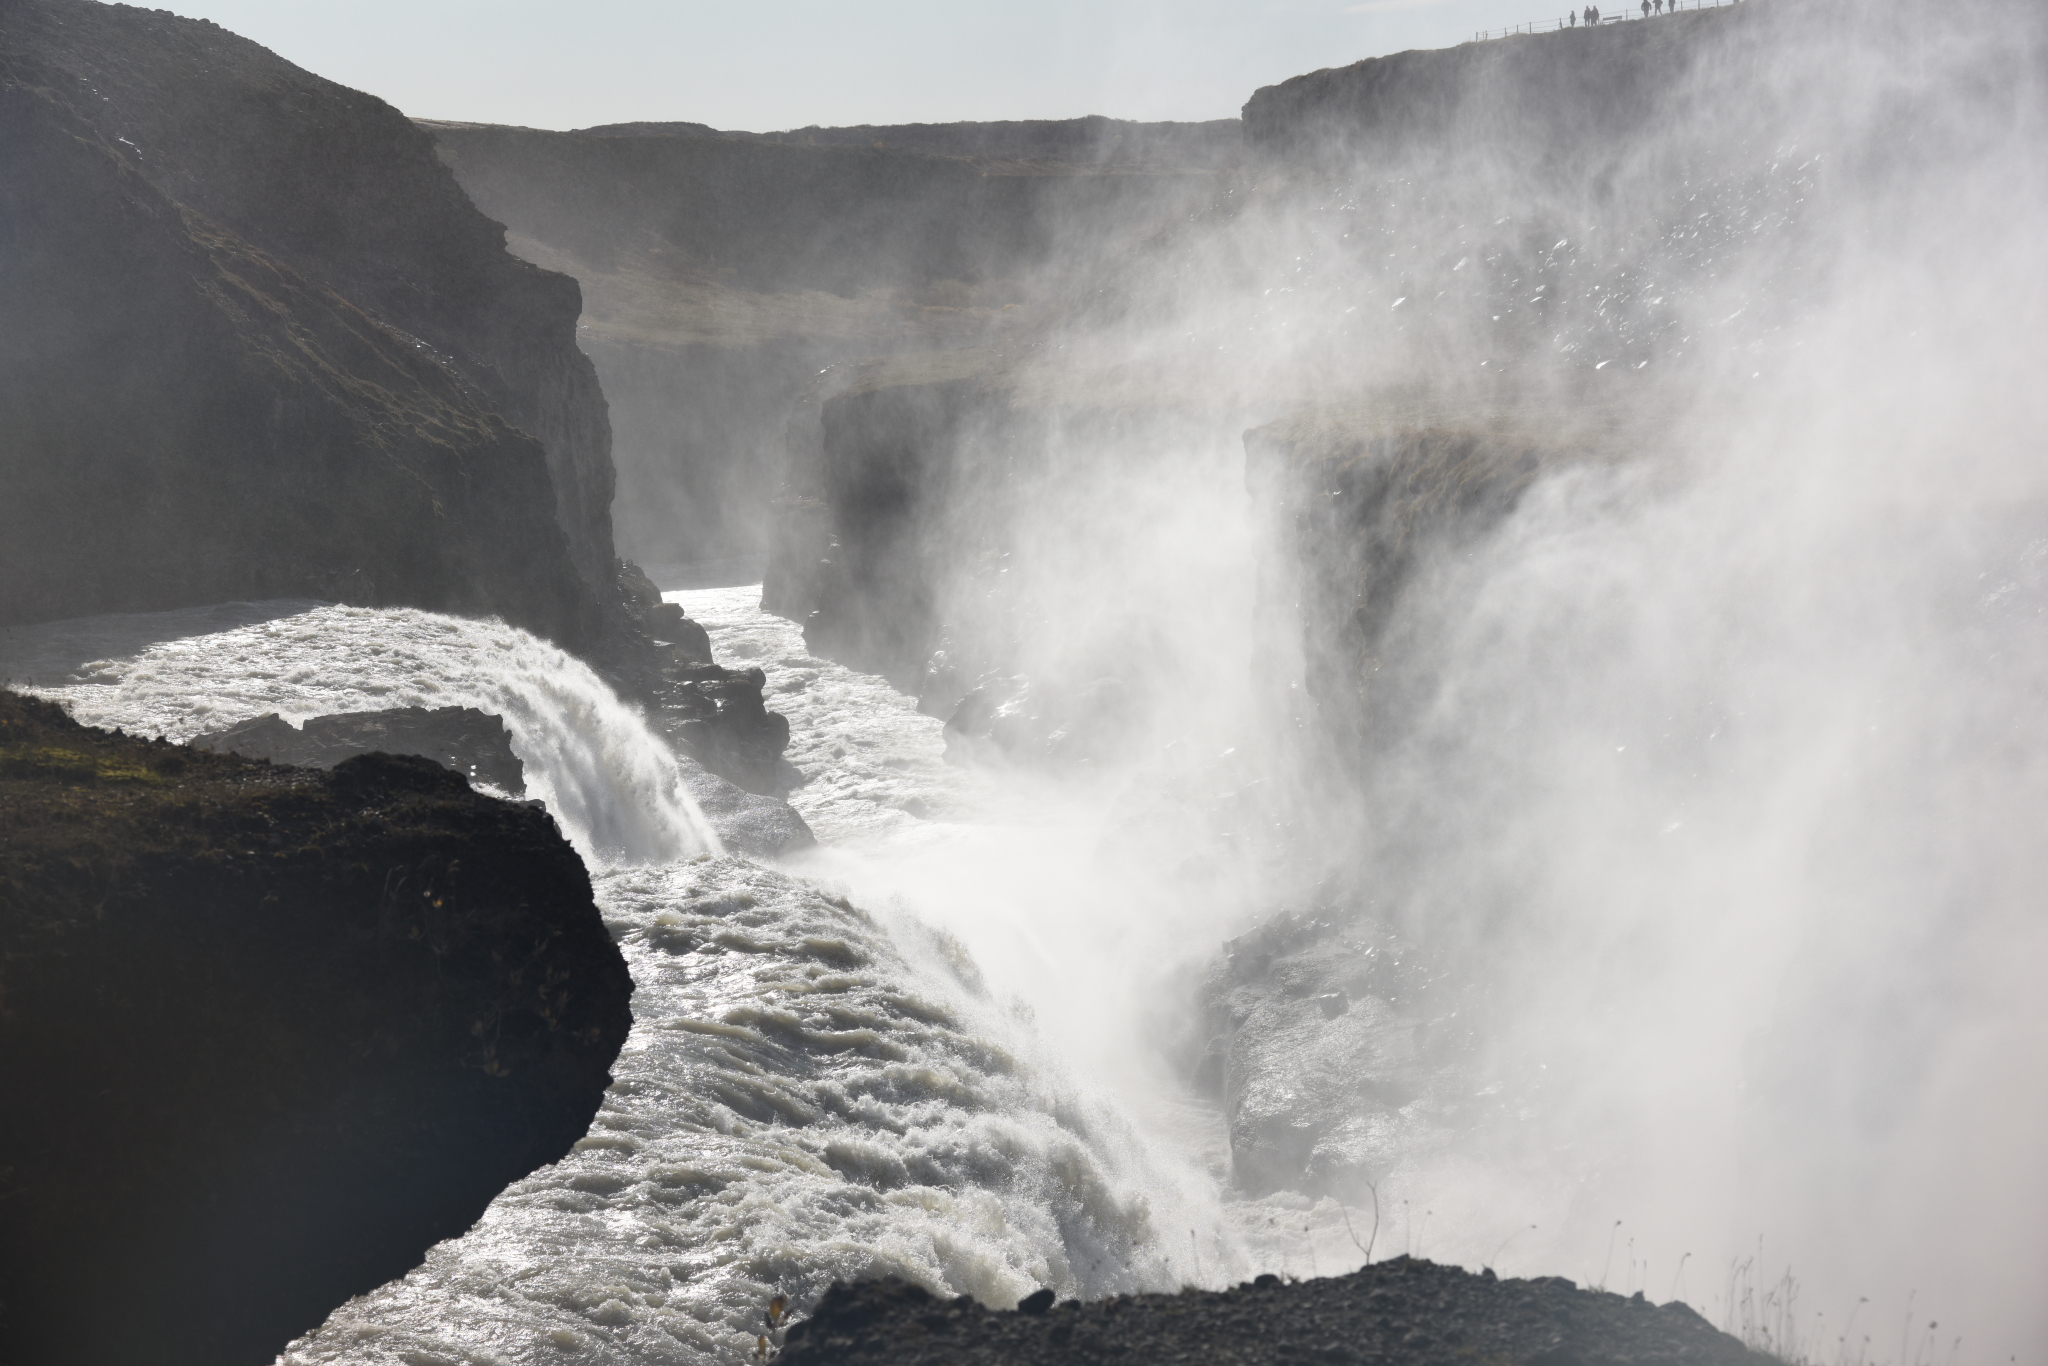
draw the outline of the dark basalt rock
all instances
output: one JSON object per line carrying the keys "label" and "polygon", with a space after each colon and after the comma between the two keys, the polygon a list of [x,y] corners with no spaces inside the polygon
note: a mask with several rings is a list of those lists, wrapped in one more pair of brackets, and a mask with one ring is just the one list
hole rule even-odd
{"label": "dark basalt rock", "polygon": [[524,765],[510,747],[510,735],[501,718],[467,707],[422,708],[413,707],[316,716],[298,727],[272,712],[223,730],[194,737],[190,744],[197,748],[303,767],[330,768],[357,755],[375,752],[426,757],[470,779],[481,780],[514,797],[524,796]]}
{"label": "dark basalt rock", "polygon": [[583,866],[543,810],[475,795],[461,777],[423,757],[354,756],[324,773],[79,727],[51,703],[0,692],[0,1353],[0,1360],[49,1366],[145,1361],[212,1366],[265,1362],[345,1299],[408,1271],[433,1243],[464,1231],[506,1184],[563,1154],[587,1129],[630,1023],[627,968],[601,923]]}
{"label": "dark basalt rock", "polygon": [[1229,1291],[1125,1296],[1085,1304],[1070,1300],[1053,1306],[1044,1289],[1009,1312],[986,1309],[965,1296],[946,1301],[898,1280],[833,1286],[810,1318],[788,1329],[787,1366],[938,1366],[1083,1366],[1098,1362],[1289,1363],[1386,1363],[1390,1366],[1462,1366],[1475,1361],[1513,1366],[1766,1366],[1775,1359],[1752,1352],[1681,1303],[1652,1305],[1643,1298],[1580,1289],[1560,1278],[1509,1280],[1403,1257],[1337,1277],[1291,1283],[1267,1274]]}
{"label": "dark basalt rock", "polygon": [[0,480],[0,620],[19,621],[291,596],[491,614],[577,647],[590,639],[611,560],[609,432],[595,375],[573,340],[580,303],[576,282],[516,259],[436,158],[431,139],[383,101],[318,78],[211,24],[154,11],[74,0],[9,0],[0,18],[0,432]]}
{"label": "dark basalt rock", "polygon": [[[787,790],[793,772],[782,760],[790,735],[787,717],[767,711],[763,694],[766,673],[757,667],[734,670],[714,663],[708,632],[701,624],[688,619],[678,605],[664,602],[658,588],[636,564],[617,562],[618,594],[637,640],[635,649],[616,651],[610,672],[616,685],[647,703],[651,721],[682,751],[712,773],[751,794],[779,794]],[[810,842],[808,827],[790,810],[787,818],[769,817],[754,803],[741,842],[757,852],[794,846]],[[712,800],[734,814],[743,804],[700,793],[700,801]]]}

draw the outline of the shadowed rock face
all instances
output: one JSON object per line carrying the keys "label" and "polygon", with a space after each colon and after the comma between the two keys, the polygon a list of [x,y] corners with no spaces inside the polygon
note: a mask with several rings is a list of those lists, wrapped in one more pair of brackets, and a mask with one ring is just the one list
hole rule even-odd
{"label": "shadowed rock face", "polygon": [[1341,1276],[1288,1284],[1269,1274],[1228,1291],[1118,1297],[1086,1304],[1070,1301],[1055,1305],[1050,1290],[1039,1291],[1011,1311],[988,1310],[965,1296],[947,1302],[897,1280],[833,1287],[811,1317],[789,1329],[787,1366],[925,1366],[1012,1366],[1114,1362],[1190,1361],[1243,1364],[1318,1362],[1431,1366],[1480,1361],[1509,1366],[1607,1366],[1655,1362],[1670,1366],[1765,1366],[1770,1363],[1678,1302],[1656,1307],[1643,1298],[1579,1289],[1564,1279],[1505,1280],[1402,1256]]}
{"label": "shadowed rock face", "polygon": [[600,920],[582,864],[542,810],[474,795],[461,778],[426,758],[362,755],[321,773],[79,727],[52,704],[0,692],[0,1351],[0,1357],[41,1366],[148,1361],[213,1366],[264,1362],[344,1300],[407,1271],[433,1243],[464,1231],[507,1183],[560,1156],[586,1131],[630,1024],[627,968]]}
{"label": "shadowed rock face", "polygon": [[[1391,392],[1371,402],[1312,408],[1245,432],[1247,486],[1272,532],[1272,555],[1261,572],[1260,657],[1300,661],[1305,706],[1300,717],[1315,775],[1342,792],[1398,745],[1439,684],[1432,645],[1442,602],[1475,592],[1468,563],[1540,478],[1568,467],[1633,461],[1651,467],[1665,458],[1668,410],[1645,386],[1590,386],[1572,396],[1471,393],[1457,400]],[[1233,1184],[1253,1197],[1284,1188],[1357,1200],[1405,1155],[1429,1150],[1489,1105],[1462,1070],[1485,999],[1372,909],[1372,897],[1338,882],[1324,887],[1320,904],[1281,914],[1227,944],[1212,965],[1198,1003],[1205,1037],[1188,1061],[1192,1078],[1222,1105],[1230,1126]]]}
{"label": "shadowed rock face", "polygon": [[577,286],[506,254],[500,228],[477,212],[434,156],[431,141],[382,101],[317,78],[212,25],[159,12],[65,0],[13,0],[0,15],[0,293],[0,423],[8,497],[0,508],[0,619],[26,620],[284,594],[493,613],[571,644],[580,641],[610,569],[608,425],[593,370],[574,345]]}

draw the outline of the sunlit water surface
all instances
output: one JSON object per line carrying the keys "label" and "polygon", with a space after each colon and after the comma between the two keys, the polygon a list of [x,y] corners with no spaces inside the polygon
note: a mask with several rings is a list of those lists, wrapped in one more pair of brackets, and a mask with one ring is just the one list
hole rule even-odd
{"label": "sunlit water surface", "polygon": [[[799,1315],[835,1279],[898,1273],[939,1291],[1006,1305],[1042,1285],[1079,1297],[1237,1277],[1262,1257],[1245,1215],[1221,1202],[1215,1118],[1153,1079],[1112,1104],[1108,1084],[1130,1071],[1132,961],[1118,955],[1117,905],[1145,897],[1142,875],[1109,876],[1112,860],[1071,855],[1098,833],[1105,805],[976,775],[944,763],[942,726],[881,681],[808,656],[793,625],[758,612],[758,586],[669,594],[710,627],[720,659],[766,669],[770,704],[792,719],[791,760],[807,778],[791,797],[824,846],[785,868],[721,854],[662,742],[581,662],[513,627],[419,612],[279,601],[18,628],[0,643],[0,671],[96,724],[181,739],[274,710],[290,718],[399,705],[471,705],[504,716],[530,782],[591,865],[598,902],[635,978],[634,1026],[591,1132],[566,1158],[505,1190],[470,1233],[436,1247],[416,1271],[343,1307],[284,1355],[293,1363],[699,1362],[751,1356],[770,1299],[789,1294]],[[1087,1001],[1099,981],[1104,1005],[1041,1012],[1034,1004]]]}

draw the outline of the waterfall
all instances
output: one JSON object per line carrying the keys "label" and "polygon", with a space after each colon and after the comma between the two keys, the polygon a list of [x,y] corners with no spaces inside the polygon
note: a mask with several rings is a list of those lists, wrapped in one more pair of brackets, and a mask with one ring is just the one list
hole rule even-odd
{"label": "waterfall", "polygon": [[18,684],[63,701],[81,722],[183,740],[273,711],[296,723],[322,714],[401,707],[468,706],[503,718],[530,785],[587,861],[663,862],[723,849],[685,785],[683,771],[667,744],[584,663],[553,645],[495,619],[467,619],[410,609],[377,609],[282,601],[102,618],[15,629],[0,648],[0,669]]}

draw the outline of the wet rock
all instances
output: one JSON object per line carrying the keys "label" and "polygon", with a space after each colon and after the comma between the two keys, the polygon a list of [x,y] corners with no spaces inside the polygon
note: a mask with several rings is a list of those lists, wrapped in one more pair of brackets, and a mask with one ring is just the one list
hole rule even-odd
{"label": "wet rock", "polygon": [[729,852],[760,856],[775,856],[793,853],[816,844],[813,832],[800,814],[784,800],[748,791],[685,759],[687,788]]}
{"label": "wet rock", "polygon": [[[780,796],[796,776],[782,758],[789,741],[788,718],[768,710],[763,693],[767,677],[760,667],[733,669],[715,663],[707,629],[686,617],[681,605],[664,602],[659,589],[638,565],[621,559],[616,565],[616,593],[624,609],[598,668],[617,689],[644,703],[654,724],[676,747],[702,767],[751,794]],[[809,832],[795,816],[768,818],[765,808],[751,806],[743,844],[763,839],[802,842]]]}
{"label": "wet rock", "polygon": [[63,1366],[125,1361],[258,1366],[344,1301],[408,1271],[432,1244],[466,1230],[505,1185],[564,1154],[587,1130],[629,1026],[630,979],[596,909],[583,865],[543,810],[481,796],[439,763],[412,755],[360,754],[324,773],[85,728],[48,703],[0,692],[0,1116],[0,1360]]}
{"label": "wet rock", "polygon": [[687,618],[682,607],[671,603],[662,603],[649,614],[648,630],[674,649],[679,660],[703,663],[712,663],[712,653],[707,630],[702,625]]}
{"label": "wet rock", "polygon": [[1428,969],[1420,953],[1341,902],[1309,913],[1284,913],[1226,944],[1205,980],[1199,1005],[1206,1036],[1187,1059],[1190,1078],[1221,1104],[1228,1124],[1233,1184],[1253,1198],[1283,1189],[1353,1198],[1406,1154],[1428,1151],[1441,1139],[1470,1082],[1455,1068],[1462,999]]}
{"label": "wet rock", "polygon": [[374,752],[423,756],[514,797],[525,795],[523,764],[511,749],[510,736],[501,718],[467,707],[409,708],[314,716],[298,727],[272,712],[221,731],[205,733],[190,741],[197,748],[306,767],[330,768],[355,755]]}
{"label": "wet rock", "polygon": [[1462,1366],[1476,1360],[1515,1366],[1640,1366],[1767,1366],[1774,1359],[1752,1352],[1681,1303],[1653,1306],[1642,1299],[1580,1289],[1564,1279],[1507,1280],[1403,1257],[1337,1277],[1290,1283],[1268,1273],[1232,1290],[1125,1296],[1050,1309],[1051,1290],[1041,1291],[1010,1312],[941,1299],[897,1280],[833,1286],[809,1318],[791,1327],[781,1360],[791,1366],[1022,1366],[1026,1363],[1228,1362],[1251,1366],[1317,1361],[1394,1363],[1398,1366]]}

